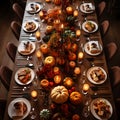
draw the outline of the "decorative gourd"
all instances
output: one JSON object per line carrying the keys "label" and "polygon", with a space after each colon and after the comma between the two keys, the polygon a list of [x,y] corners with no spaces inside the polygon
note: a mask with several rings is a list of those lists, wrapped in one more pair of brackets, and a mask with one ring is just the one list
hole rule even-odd
{"label": "decorative gourd", "polygon": [[74,72],[77,76],[78,75],[81,73],[81,69],[79,67],[75,67]]}
{"label": "decorative gourd", "polygon": [[66,77],[63,82],[63,85],[68,88],[71,88],[72,87],[74,83],[72,79],[70,77]]}
{"label": "decorative gourd", "polygon": [[72,61],[76,60],[77,57],[75,53],[71,52],[70,52],[68,56],[69,60],[73,60]]}
{"label": "decorative gourd", "polygon": [[74,114],[72,117],[72,120],[80,120],[80,116],[78,114]]}
{"label": "decorative gourd", "polygon": [[42,79],[44,80],[41,80],[40,84],[42,87],[47,88],[49,85],[49,81],[46,79]]}
{"label": "decorative gourd", "polygon": [[56,87],[52,89],[50,96],[52,101],[56,103],[61,104],[67,101],[69,96],[68,90],[63,86],[56,86]]}
{"label": "decorative gourd", "polygon": [[49,119],[51,114],[50,111],[51,110],[45,109],[44,109],[40,111],[40,116],[42,119],[47,120]]}
{"label": "decorative gourd", "polygon": [[70,61],[69,64],[70,67],[73,68],[76,66],[76,65],[75,61]]}
{"label": "decorative gourd", "polygon": [[55,5],[60,5],[61,4],[61,0],[55,0],[53,1]]}
{"label": "decorative gourd", "polygon": [[75,91],[70,94],[70,99],[71,103],[75,104],[76,105],[81,103],[82,101],[82,96],[79,92]]}
{"label": "decorative gourd", "polygon": [[41,52],[44,54],[48,53],[48,45],[44,43],[44,45],[43,43],[40,47]]}
{"label": "decorative gourd", "polygon": [[53,56],[49,56],[45,58],[44,63],[45,65],[49,65],[54,66],[55,62],[55,60]]}

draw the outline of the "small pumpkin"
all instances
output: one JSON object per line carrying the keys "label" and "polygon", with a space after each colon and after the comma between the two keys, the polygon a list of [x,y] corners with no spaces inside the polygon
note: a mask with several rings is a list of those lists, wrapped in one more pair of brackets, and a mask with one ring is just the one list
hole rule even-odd
{"label": "small pumpkin", "polygon": [[60,70],[59,67],[55,66],[53,69],[53,71],[55,75],[60,74]]}
{"label": "small pumpkin", "polygon": [[55,0],[53,1],[55,5],[60,5],[61,4],[61,0]]}
{"label": "small pumpkin", "polygon": [[74,69],[74,73],[77,75],[79,75],[81,73],[81,69],[79,67],[75,67]]}
{"label": "small pumpkin", "polygon": [[72,61],[76,60],[77,57],[75,53],[71,52],[70,52],[68,56],[69,60],[73,60]]}
{"label": "small pumpkin", "polygon": [[56,59],[56,63],[60,64],[58,65],[63,65],[65,62],[64,58],[57,57]]}
{"label": "small pumpkin", "polygon": [[57,86],[53,88],[50,94],[51,100],[56,103],[61,104],[67,101],[69,96],[68,90],[63,86]]}
{"label": "small pumpkin", "polygon": [[82,101],[82,96],[79,92],[75,91],[70,94],[70,99],[71,103],[75,104],[76,105],[81,103]]}
{"label": "small pumpkin", "polygon": [[40,81],[40,85],[45,88],[47,88],[49,85],[49,81],[47,79],[43,79]]}
{"label": "small pumpkin", "polygon": [[72,87],[74,83],[72,79],[73,78],[67,77],[66,77],[63,82],[63,85],[68,88],[71,88]]}
{"label": "small pumpkin", "polygon": [[74,114],[72,117],[72,120],[80,120],[80,116],[78,114]]}
{"label": "small pumpkin", "polygon": [[69,64],[70,67],[73,68],[76,66],[76,65],[75,61],[70,61]]}
{"label": "small pumpkin", "polygon": [[44,45],[43,43],[40,47],[40,49],[43,54],[47,54],[48,52],[48,45],[44,43]]}
{"label": "small pumpkin", "polygon": [[47,65],[54,66],[55,64],[55,60],[53,56],[47,56],[44,61],[44,64]]}

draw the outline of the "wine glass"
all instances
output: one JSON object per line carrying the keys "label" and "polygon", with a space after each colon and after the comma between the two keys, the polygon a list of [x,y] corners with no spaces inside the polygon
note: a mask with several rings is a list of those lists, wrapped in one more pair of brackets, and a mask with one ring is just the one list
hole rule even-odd
{"label": "wine glass", "polygon": [[38,49],[36,52],[37,62],[37,64],[40,68],[42,65],[42,52]]}
{"label": "wine glass", "polygon": [[37,113],[36,115],[35,109],[36,108],[32,107],[30,113],[30,117],[32,120],[36,119]]}

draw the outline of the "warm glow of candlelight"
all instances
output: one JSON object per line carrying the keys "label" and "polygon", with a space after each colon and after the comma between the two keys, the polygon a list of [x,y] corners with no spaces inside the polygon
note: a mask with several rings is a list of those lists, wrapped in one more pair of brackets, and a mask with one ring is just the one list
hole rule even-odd
{"label": "warm glow of candlelight", "polygon": [[83,91],[86,92],[89,90],[89,84],[84,84],[83,87]]}
{"label": "warm glow of candlelight", "polygon": [[83,52],[79,52],[78,55],[78,59],[81,59],[79,60],[83,59],[84,55],[84,53]]}
{"label": "warm glow of candlelight", "polygon": [[58,84],[61,82],[61,75],[57,75],[54,77],[54,81],[57,85]]}
{"label": "warm glow of candlelight", "polygon": [[78,11],[76,10],[75,9],[73,13],[74,17],[77,17],[78,15]]}
{"label": "warm glow of candlelight", "polygon": [[76,37],[80,37],[81,33],[82,32],[78,29],[77,31],[76,29]]}
{"label": "warm glow of candlelight", "polygon": [[41,11],[39,13],[40,18],[42,19],[44,17],[44,13],[45,12]]}
{"label": "warm glow of candlelight", "polygon": [[31,96],[35,99],[36,99],[38,94],[36,90],[32,90],[34,91],[31,91]]}
{"label": "warm glow of candlelight", "polygon": [[40,50],[37,50],[36,53],[37,58],[40,60],[41,60],[42,56],[42,54]]}
{"label": "warm glow of candlelight", "polygon": [[64,28],[64,24],[61,24],[61,30],[65,29]]}
{"label": "warm glow of candlelight", "polygon": [[38,40],[40,40],[41,35],[40,31],[36,31],[35,36],[37,39]]}

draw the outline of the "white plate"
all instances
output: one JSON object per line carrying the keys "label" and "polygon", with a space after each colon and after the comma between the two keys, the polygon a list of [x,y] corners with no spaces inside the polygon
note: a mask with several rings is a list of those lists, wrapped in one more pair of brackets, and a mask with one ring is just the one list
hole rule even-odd
{"label": "white plate", "polygon": [[[81,12],[86,13],[93,13],[95,10],[95,6],[91,3],[84,3],[80,5],[80,8]],[[89,6],[88,8],[86,7]],[[87,11],[87,9],[88,9],[88,10]]]}
{"label": "white plate", "polygon": [[14,104],[17,102],[24,102],[26,104],[27,108],[27,109],[26,113],[22,116],[20,120],[21,120],[27,117],[31,109],[31,105],[29,101],[27,99],[23,98],[17,98],[12,101],[10,103],[8,107],[8,114],[10,117],[11,119],[14,113],[15,115],[14,110]]}
{"label": "white plate", "polygon": [[[30,84],[33,80],[35,75],[34,71],[32,69],[25,67],[27,68],[20,68],[15,74],[15,81],[20,85],[26,85]],[[31,72],[31,78],[26,84],[21,82],[18,78],[18,73],[23,70],[26,70],[24,69],[29,69]]]}
{"label": "white plate", "polygon": [[[102,52],[102,48],[103,49],[101,44],[97,41],[91,41],[87,42],[84,46],[84,49],[87,54],[94,56],[98,55]],[[92,47],[93,44],[97,46],[96,47]],[[93,53],[91,51],[97,51]]]}
{"label": "white plate", "polygon": [[[102,67],[95,66],[90,68],[89,68],[87,72],[87,77],[90,82],[94,84],[102,84],[106,81],[107,77],[107,75],[105,71]],[[104,79],[103,80],[95,81],[92,79],[91,74],[94,70],[98,70],[99,69],[103,72],[104,76]]]}
{"label": "white plate", "polygon": [[[107,120],[112,116],[113,110],[111,103],[107,100],[103,98],[97,98],[92,101],[90,106],[91,112],[96,119],[101,120]],[[93,107],[94,103],[95,103],[100,100],[101,100],[102,100],[106,102],[106,104],[110,106],[110,111],[111,113],[108,118],[103,119],[98,116]]]}
{"label": "white plate", "polygon": [[[28,20],[24,22],[23,23],[22,27],[25,32],[31,32],[29,33],[34,32],[38,29],[38,23],[36,21],[32,20]],[[35,26],[35,28],[31,30],[27,30],[25,26],[26,26],[27,23],[31,23],[32,22]]]}
{"label": "white plate", "polygon": [[[26,9],[27,12],[32,14],[37,13],[43,8],[43,7],[42,3],[32,2],[30,3],[28,3]],[[35,6],[39,7],[36,9],[35,8],[34,10]],[[31,7],[32,5],[33,7],[34,8]]]}
{"label": "white plate", "polygon": [[[98,26],[96,22],[89,20],[85,21],[82,25],[82,28],[85,32],[89,33],[93,33],[97,31],[98,30]],[[95,25],[95,26],[94,30],[90,31],[88,31],[85,27],[85,26],[87,22],[89,22]]]}
{"label": "white plate", "polygon": [[32,50],[29,52],[20,52],[25,50],[25,47],[24,42],[26,44],[28,41],[21,41],[18,47],[18,52],[23,55],[29,55],[33,53],[35,51],[36,47],[34,42],[29,41],[29,45],[30,44],[32,44]]}

